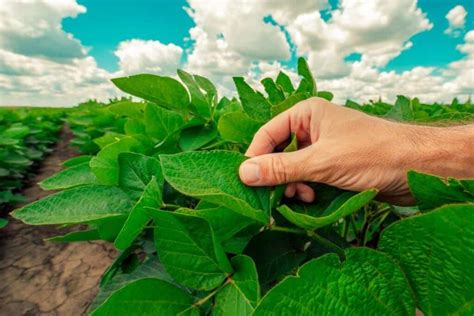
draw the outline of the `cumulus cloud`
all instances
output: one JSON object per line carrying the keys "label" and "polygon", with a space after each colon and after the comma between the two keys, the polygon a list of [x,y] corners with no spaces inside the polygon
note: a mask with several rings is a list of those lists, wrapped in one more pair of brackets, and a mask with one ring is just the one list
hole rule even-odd
{"label": "cumulus cloud", "polygon": [[66,17],[75,17],[79,14],[86,12],[86,8],[78,4],[73,0],[22,1],[0,0],[0,48],[23,55],[43,57],[61,62],[68,62],[75,58],[87,57],[87,51],[73,35],[65,32],[61,27],[61,20]]}
{"label": "cumulus cloud", "polygon": [[147,40],[134,39],[124,41],[119,44],[115,54],[119,59],[119,67],[125,74],[144,73],[157,73],[163,75],[167,75],[174,74],[179,67],[183,49],[180,47],[171,43],[166,45],[156,40]]}
{"label": "cumulus cloud", "polygon": [[461,31],[464,29],[465,25],[465,20],[467,15],[467,11],[465,9],[462,5],[458,5],[453,8],[447,13],[446,18],[448,21],[449,25],[448,27],[445,31],[445,33],[452,36],[457,37],[461,35]]}
{"label": "cumulus cloud", "polygon": [[[414,44],[409,40],[413,35],[430,30],[433,26],[414,0],[384,1],[340,0],[337,7],[331,7],[328,0],[304,0],[293,2],[282,0],[239,1],[231,0],[189,0],[185,9],[195,24],[190,30],[185,49],[174,44],[165,44],[157,40],[131,39],[118,43],[114,53],[118,58],[119,71],[112,73],[100,68],[84,46],[71,34],[66,33],[61,26],[62,19],[85,13],[87,9],[73,0],[40,0],[18,1],[0,0],[0,103],[6,104],[73,105],[89,97],[103,99],[120,94],[108,80],[113,77],[145,72],[173,76],[177,67],[209,77],[217,86],[221,93],[229,96],[235,93],[232,76],[244,76],[256,88],[261,78],[268,76],[275,77],[282,68],[296,83],[299,79],[294,69],[285,62],[296,55],[307,56],[311,69],[315,72],[319,89],[334,91],[337,102],[343,102],[348,98],[358,101],[381,98],[392,102],[399,93],[420,97],[423,102],[448,101],[455,96],[467,96],[474,93],[474,30],[465,34],[464,41],[457,48],[464,57],[443,67],[416,67],[400,73],[383,69],[388,63]],[[466,15],[457,6],[446,15],[453,31],[464,29]],[[347,62],[346,57],[354,53],[360,54],[360,60]]]}
{"label": "cumulus cloud", "polygon": [[341,0],[339,7],[331,11],[331,18],[326,22],[319,12],[312,12],[300,15],[293,22],[288,24],[288,30],[295,42],[299,54],[308,55],[312,68],[317,69],[317,73],[320,78],[334,78],[346,76],[350,73],[350,66],[345,62],[344,58],[352,53],[358,53],[362,55],[362,59],[368,64],[379,67],[383,67],[391,60],[397,56],[404,50],[411,47],[410,38],[417,33],[431,29],[432,25],[424,13],[416,6],[416,0],[385,1],[381,0],[366,1],[360,0]]}

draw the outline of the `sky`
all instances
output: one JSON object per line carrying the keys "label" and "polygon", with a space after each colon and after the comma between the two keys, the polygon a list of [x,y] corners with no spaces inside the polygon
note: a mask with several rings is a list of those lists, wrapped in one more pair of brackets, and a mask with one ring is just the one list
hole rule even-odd
{"label": "sky", "polygon": [[0,105],[72,106],[91,98],[102,100],[123,95],[110,82],[111,78],[141,73],[175,76],[178,68],[209,77],[217,85],[221,95],[235,95],[232,76],[243,76],[259,90],[259,79],[268,76],[275,76],[281,68],[297,81],[295,70],[297,56],[306,57],[321,89],[333,91],[336,102],[342,103],[348,98],[362,102],[380,97],[391,102],[400,94],[421,98],[423,102],[450,101],[454,96],[464,100],[474,94],[474,0],[301,0],[297,1],[277,0],[59,0],[0,0]]}

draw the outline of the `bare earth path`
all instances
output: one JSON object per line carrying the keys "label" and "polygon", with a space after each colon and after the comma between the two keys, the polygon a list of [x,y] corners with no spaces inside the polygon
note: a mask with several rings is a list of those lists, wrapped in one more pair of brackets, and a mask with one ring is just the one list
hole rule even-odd
{"label": "bare earth path", "polygon": [[[43,240],[54,235],[65,234],[66,230],[50,226],[48,227],[28,226],[9,217],[10,223],[5,229],[0,230],[0,315],[81,315],[86,314],[88,306],[96,294],[98,282],[102,273],[111,262],[115,254],[114,248],[101,242],[75,243],[54,243]],[[75,151],[68,146],[71,136],[70,130],[66,128],[61,132],[61,139],[52,154],[46,158],[39,170],[37,176],[31,180],[31,185],[23,191],[30,203],[52,193],[43,191],[38,187],[36,183],[60,170],[61,162],[76,155]]]}

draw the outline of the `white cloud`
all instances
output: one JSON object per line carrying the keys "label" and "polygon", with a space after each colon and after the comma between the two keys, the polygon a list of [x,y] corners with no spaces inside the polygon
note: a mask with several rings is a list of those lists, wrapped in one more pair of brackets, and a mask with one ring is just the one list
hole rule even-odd
{"label": "white cloud", "polygon": [[298,53],[309,57],[312,68],[317,70],[319,78],[335,78],[349,75],[350,69],[344,58],[352,53],[360,53],[365,63],[379,67],[383,67],[391,60],[397,56],[404,50],[410,48],[412,43],[408,41],[414,34],[431,29],[432,25],[421,10],[416,5],[416,0],[385,1],[381,0],[366,1],[362,0],[342,0],[337,8],[331,12],[331,17],[327,22],[322,18],[319,12],[312,12],[300,15],[293,22],[288,24],[288,29],[298,49]]}
{"label": "white cloud", "polygon": [[[432,28],[432,24],[418,6],[416,0],[383,1],[341,0],[336,8],[331,8],[327,0],[304,0],[293,2],[282,0],[263,0],[259,1],[241,0],[188,0],[187,12],[196,24],[190,30],[186,50],[174,44],[164,44],[157,40],[130,39],[119,43],[114,53],[119,58],[119,70],[114,73],[101,69],[80,42],[61,28],[61,20],[66,17],[74,17],[87,11],[74,0],[28,0],[20,1],[0,0],[0,104],[71,105],[89,98],[106,99],[120,94],[108,80],[112,77],[144,72],[172,75],[178,67],[209,77],[223,94],[232,95],[236,92],[231,76],[243,76],[260,89],[259,80],[266,76],[275,77],[282,68],[297,83],[299,79],[293,68],[288,68],[283,62],[295,54],[306,56],[317,77],[318,88],[335,92],[336,101],[342,103],[348,98],[360,101],[382,98],[392,102],[398,94],[420,97],[423,102],[449,101],[453,96],[474,94],[474,31],[468,32],[457,49],[463,54],[462,58],[444,67],[416,67],[400,73],[382,70],[388,63],[414,44],[409,39],[414,35]],[[451,14],[448,20],[457,29],[464,27],[464,20]],[[361,55],[360,60],[349,62],[344,59],[353,52]]]}
{"label": "white cloud", "polygon": [[465,9],[462,5],[458,5],[453,8],[447,13],[446,18],[448,21],[449,25],[447,29],[445,31],[446,34],[451,35],[455,37],[457,37],[461,35],[461,31],[464,29],[465,25],[465,20],[467,15],[467,11]]}
{"label": "white cloud", "polygon": [[163,75],[175,74],[177,68],[179,68],[181,57],[184,50],[180,47],[171,43],[166,45],[156,40],[147,40],[134,39],[130,40],[124,41],[119,44],[115,54],[119,59],[119,67],[125,74],[148,73],[157,73]]}
{"label": "white cloud", "polygon": [[78,4],[73,0],[26,1],[22,1],[0,0],[0,48],[20,54],[31,56],[37,56],[55,60],[59,62],[68,62],[74,58],[82,58],[87,56],[87,51],[81,44],[81,43],[70,34],[63,31],[61,27],[61,20],[66,17],[75,17],[79,14],[86,12],[86,8]]}

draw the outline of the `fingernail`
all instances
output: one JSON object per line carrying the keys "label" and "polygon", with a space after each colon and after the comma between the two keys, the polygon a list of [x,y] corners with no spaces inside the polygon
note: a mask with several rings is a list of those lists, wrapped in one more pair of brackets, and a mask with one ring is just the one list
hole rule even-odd
{"label": "fingernail", "polygon": [[247,184],[253,184],[259,181],[261,176],[260,172],[260,168],[257,164],[250,162],[246,162],[241,165],[240,170],[240,177],[243,182]]}

